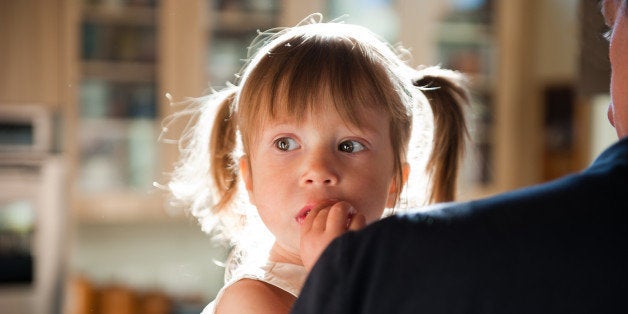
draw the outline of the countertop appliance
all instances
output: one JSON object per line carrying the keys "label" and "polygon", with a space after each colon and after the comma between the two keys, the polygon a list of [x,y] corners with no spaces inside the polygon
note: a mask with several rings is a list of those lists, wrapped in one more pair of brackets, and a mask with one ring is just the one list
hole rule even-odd
{"label": "countertop appliance", "polygon": [[3,314],[24,313],[48,314],[60,312],[63,298],[63,287],[64,259],[67,248],[64,241],[67,219],[65,201],[66,195],[65,168],[63,158],[58,154],[53,153],[53,121],[51,113],[47,106],[32,104],[0,104],[0,308]]}

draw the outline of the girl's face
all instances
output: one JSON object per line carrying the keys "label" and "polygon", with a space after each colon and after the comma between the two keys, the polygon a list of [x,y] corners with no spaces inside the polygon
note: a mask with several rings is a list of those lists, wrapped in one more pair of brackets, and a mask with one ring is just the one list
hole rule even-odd
{"label": "girl's face", "polygon": [[615,128],[619,139],[628,135],[628,89],[625,88],[628,86],[628,15],[626,13],[628,1],[624,0],[605,0],[602,4],[602,11],[607,25],[613,30],[610,39],[609,56],[611,64],[612,73],[611,80],[611,95],[612,101],[609,107],[608,116],[611,123]]}
{"label": "girl's face", "polygon": [[356,210],[364,215],[368,223],[378,220],[382,215],[384,208],[394,203],[394,160],[389,131],[389,119],[386,114],[367,112],[361,119],[364,125],[360,128],[347,125],[335,110],[329,96],[323,97],[320,108],[325,108],[307,116],[301,123],[292,118],[279,119],[265,123],[250,144],[249,155],[242,160],[241,169],[251,202],[256,206],[263,221],[276,238],[276,244],[282,249],[297,255],[299,251],[299,231],[300,225],[297,218],[306,210],[321,202],[332,200],[349,202]]}

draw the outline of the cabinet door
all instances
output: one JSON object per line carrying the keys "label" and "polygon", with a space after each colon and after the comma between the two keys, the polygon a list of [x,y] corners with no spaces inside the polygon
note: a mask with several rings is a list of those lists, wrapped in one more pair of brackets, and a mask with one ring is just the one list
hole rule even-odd
{"label": "cabinet door", "polygon": [[208,58],[207,75],[212,86],[218,87],[225,86],[227,82],[234,82],[238,71],[242,68],[247,57],[247,49],[258,33],[277,27],[279,22],[280,0],[249,1],[243,0],[228,1],[222,0],[206,0],[210,8],[211,15],[209,27],[210,31],[208,45]]}
{"label": "cabinet door", "polygon": [[77,200],[82,214],[92,212],[106,216],[111,214],[110,207],[122,212],[136,211],[151,204],[159,207],[153,192],[149,193],[159,170],[158,137],[161,114],[157,101],[158,74],[156,61],[159,57],[157,46],[157,38],[160,30],[157,21],[158,5],[156,1],[122,1],[79,1],[79,16],[77,24],[78,45],[78,97],[76,108],[78,122],[76,126],[76,161],[75,184]]}
{"label": "cabinet door", "polygon": [[60,62],[60,47],[62,39],[60,35],[61,11],[61,0],[21,0],[19,1],[0,1],[0,69],[0,102],[11,103],[23,102],[40,103],[46,104],[54,108],[58,106],[61,101],[59,91],[63,84],[59,79],[62,69]]}

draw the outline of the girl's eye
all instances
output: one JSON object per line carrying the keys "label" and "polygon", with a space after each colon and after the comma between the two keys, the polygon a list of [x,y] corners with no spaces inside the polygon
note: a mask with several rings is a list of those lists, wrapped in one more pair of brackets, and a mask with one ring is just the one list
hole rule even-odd
{"label": "girl's eye", "polygon": [[357,141],[351,140],[341,142],[338,146],[338,150],[342,152],[351,153],[355,153],[364,150],[365,148],[363,144]]}
{"label": "girl's eye", "polygon": [[274,144],[276,148],[282,151],[289,151],[297,149],[300,147],[298,143],[293,139],[288,137],[281,137],[283,138],[279,138],[274,141]]}

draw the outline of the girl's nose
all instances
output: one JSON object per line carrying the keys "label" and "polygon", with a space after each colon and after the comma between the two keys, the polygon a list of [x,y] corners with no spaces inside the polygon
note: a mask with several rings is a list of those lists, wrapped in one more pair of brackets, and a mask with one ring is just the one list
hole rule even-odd
{"label": "girl's nose", "polygon": [[305,185],[317,185],[332,186],[338,184],[339,180],[339,175],[335,168],[337,168],[331,156],[327,156],[323,153],[313,153],[305,162],[303,176],[301,182]]}

